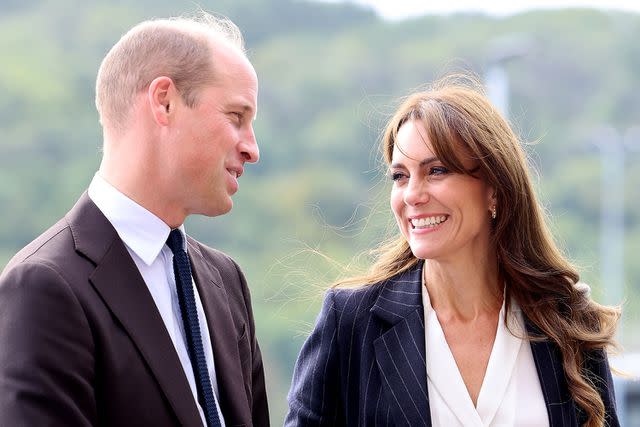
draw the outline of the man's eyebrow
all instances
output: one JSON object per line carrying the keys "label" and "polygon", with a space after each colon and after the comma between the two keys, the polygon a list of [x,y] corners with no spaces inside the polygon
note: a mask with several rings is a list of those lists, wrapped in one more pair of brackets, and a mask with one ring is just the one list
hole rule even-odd
{"label": "man's eyebrow", "polygon": [[236,103],[236,106],[242,109],[243,113],[248,113],[252,115],[253,115],[253,119],[254,121],[257,115],[257,108],[255,109],[254,110],[253,106],[248,103],[244,101],[239,101],[241,102]]}

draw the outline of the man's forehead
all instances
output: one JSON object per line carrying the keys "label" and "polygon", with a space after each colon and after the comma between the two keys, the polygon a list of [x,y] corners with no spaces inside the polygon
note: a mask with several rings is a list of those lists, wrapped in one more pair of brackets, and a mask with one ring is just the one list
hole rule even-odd
{"label": "man's forehead", "polygon": [[256,73],[252,65],[246,58],[242,57],[231,58],[225,57],[214,58],[214,67],[213,72],[214,76],[213,85],[220,87],[227,87],[237,91],[247,92],[247,96],[257,97],[258,81]]}
{"label": "man's forehead", "polygon": [[239,67],[249,67],[253,72],[253,68],[244,51],[238,46],[231,44],[227,41],[213,36],[210,40],[210,44],[213,64],[215,69],[218,66],[223,69]]}

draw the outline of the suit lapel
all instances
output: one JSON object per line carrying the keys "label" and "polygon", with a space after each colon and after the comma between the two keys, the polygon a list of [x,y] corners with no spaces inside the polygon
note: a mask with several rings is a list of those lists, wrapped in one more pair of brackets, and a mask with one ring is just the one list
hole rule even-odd
{"label": "suit lapel", "polygon": [[[549,423],[551,427],[557,427],[578,426],[574,402],[570,394],[565,377],[561,359],[560,351],[556,345],[546,339],[545,341],[530,341],[532,353],[541,385],[549,418]],[[527,331],[530,336],[538,337],[542,336],[539,330],[527,319],[525,320]]]}
{"label": "suit lapel", "polygon": [[227,294],[220,273],[210,262],[206,262],[197,244],[189,237],[188,248],[195,282],[199,292],[207,318],[207,324],[209,329],[215,362],[215,368],[219,391],[221,408],[227,425],[251,424],[251,419],[242,417],[250,417],[251,411],[247,400],[242,373],[241,359],[238,346],[237,328],[234,323]]}
{"label": "suit lapel", "polygon": [[136,346],[155,377],[181,424],[187,426],[201,426],[201,419],[194,401],[184,396],[191,396],[191,390],[172,342],[162,319],[143,279],[125,247],[112,226],[85,193],[67,216],[77,250],[95,263],[96,267],[89,279],[108,307],[121,324]]}
{"label": "suit lapel", "polygon": [[384,392],[391,407],[395,423],[399,425],[420,426],[431,426],[427,387],[425,347],[424,313],[421,297],[421,285],[422,263],[419,264],[385,283],[370,312],[389,327],[374,342],[375,354],[383,385]]}

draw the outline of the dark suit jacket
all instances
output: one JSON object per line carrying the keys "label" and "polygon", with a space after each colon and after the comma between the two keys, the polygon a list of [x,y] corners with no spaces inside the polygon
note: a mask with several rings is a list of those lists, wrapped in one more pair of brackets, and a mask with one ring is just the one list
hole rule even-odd
{"label": "dark suit jacket", "polygon": [[[332,289],[328,293],[314,330],[305,343],[298,358],[289,397],[289,411],[284,426],[431,426],[425,356],[424,312],[421,295],[422,262],[417,266],[384,282],[357,289]],[[578,425],[580,413],[569,393],[560,358],[559,349],[549,342],[532,342],[531,347],[552,427]],[[618,426],[612,380],[606,357],[601,351],[598,356],[590,357],[588,367],[590,374],[601,394],[606,408],[609,426]]]}
{"label": "dark suit jacket", "polygon": [[[161,317],[141,275],[116,231],[85,193],[67,215],[13,258],[0,276],[0,426],[99,426],[202,426],[202,422],[181,364]],[[256,340],[249,293],[244,277],[236,264],[227,256],[188,237],[188,249],[194,276],[207,318],[214,354],[221,407],[227,426],[269,426],[268,411],[261,354]]]}

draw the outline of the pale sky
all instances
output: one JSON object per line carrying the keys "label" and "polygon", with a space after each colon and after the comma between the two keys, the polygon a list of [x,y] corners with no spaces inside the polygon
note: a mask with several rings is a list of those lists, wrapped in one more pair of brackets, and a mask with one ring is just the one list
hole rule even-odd
{"label": "pale sky", "polygon": [[556,9],[570,7],[585,7],[631,11],[640,14],[640,0],[442,0],[438,1],[426,0],[322,0],[331,2],[349,1],[353,3],[370,5],[377,10],[379,14],[389,19],[401,19],[407,17],[428,14],[446,14],[454,12],[465,12],[477,11],[500,16],[508,15],[534,9]]}

